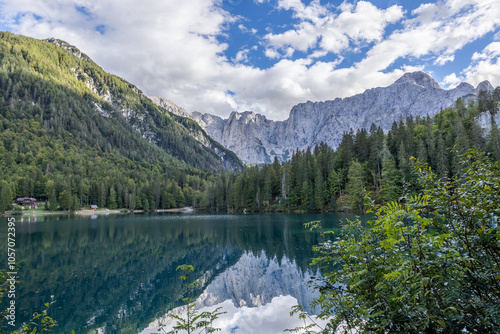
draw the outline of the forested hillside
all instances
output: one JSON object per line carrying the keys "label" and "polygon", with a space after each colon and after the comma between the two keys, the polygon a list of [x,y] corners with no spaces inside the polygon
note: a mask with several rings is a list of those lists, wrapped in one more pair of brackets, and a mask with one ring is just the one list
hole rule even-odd
{"label": "forested hillside", "polygon": [[[500,161],[500,134],[496,123],[500,90],[498,86],[493,92],[481,91],[477,101],[472,101],[467,105],[459,98],[454,108],[444,109],[433,118],[408,118],[404,121],[394,122],[390,131],[386,135],[381,129],[374,126],[368,131],[363,129],[356,132],[344,133],[340,146],[335,151],[323,143],[312,150],[295,151],[290,161],[281,164],[276,160],[271,164],[254,166],[239,174],[229,173],[213,178],[207,186],[204,203],[212,210],[245,211],[313,211],[362,210],[366,193],[370,191],[370,197],[380,203],[397,200],[404,195],[406,190],[410,193],[415,192],[415,176],[411,157],[418,158],[421,162],[426,163],[439,175],[445,177],[452,177],[460,171],[459,159],[461,154],[472,148],[488,152],[492,159]],[[487,124],[488,130],[481,129],[480,121]]]}
{"label": "forested hillside", "polygon": [[489,152],[492,159],[500,160],[500,135],[496,122],[500,87],[491,92],[482,91],[477,100],[467,104],[459,98],[454,108],[445,109],[432,118],[408,118],[395,123],[386,135],[379,127],[345,133],[336,151],[323,144],[311,150],[295,151],[290,161],[250,167],[241,172],[225,171],[224,166],[234,170],[242,170],[242,164],[234,154],[206,137],[203,144],[192,136],[207,135],[194,121],[174,115],[155,105],[134,86],[119,78],[106,73],[79,50],[59,40],[41,41],[8,33],[0,33],[0,173],[0,212],[8,209],[15,198],[28,196],[47,201],[49,209],[75,209],[92,204],[102,207],[152,210],[190,205],[211,211],[233,212],[252,211],[315,211],[362,210],[366,192],[377,202],[397,201],[407,190],[416,191],[410,156],[429,164],[439,175],[452,177],[459,172],[458,155],[472,147]]}
{"label": "forested hillside", "polygon": [[223,171],[225,164],[233,169],[242,169],[242,164],[234,154],[220,147],[226,161],[194,138],[190,133],[203,131],[195,122],[171,114],[155,105],[134,86],[115,76],[108,74],[77,49],[61,41],[51,40],[54,44],[8,33],[0,33],[0,153],[1,190],[0,209],[5,210],[15,197],[30,196],[43,200],[49,198],[52,208],[74,208],[90,204],[97,204],[103,207],[149,208],[162,208],[193,204],[203,186],[206,172]]}

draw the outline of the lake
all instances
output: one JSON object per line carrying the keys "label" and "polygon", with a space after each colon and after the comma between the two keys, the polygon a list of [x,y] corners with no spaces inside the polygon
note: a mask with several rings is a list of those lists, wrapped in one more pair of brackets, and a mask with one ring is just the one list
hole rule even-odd
{"label": "lake", "polygon": [[[224,327],[222,333],[266,333],[263,328],[278,332],[293,325],[293,319],[288,316],[290,307],[298,303],[308,305],[316,296],[306,284],[310,277],[317,274],[308,264],[314,255],[311,248],[318,242],[318,233],[308,231],[302,224],[315,220],[321,220],[326,228],[338,230],[340,218],[355,218],[349,214],[260,214],[232,215],[163,214],[159,215],[128,215],[81,217],[72,216],[16,217],[16,258],[20,266],[17,277],[20,282],[16,284],[16,324],[26,321],[35,312],[40,312],[53,295],[55,301],[48,314],[59,322],[54,333],[119,333],[157,333],[155,327],[168,311],[175,309],[182,304],[184,287],[176,268],[184,263],[196,267],[191,277],[200,279],[202,286],[195,293],[200,307],[223,306],[227,313],[219,324]],[[2,225],[0,239],[2,250],[7,248],[7,217],[1,217]],[[3,269],[7,269],[7,251],[0,263]]]}

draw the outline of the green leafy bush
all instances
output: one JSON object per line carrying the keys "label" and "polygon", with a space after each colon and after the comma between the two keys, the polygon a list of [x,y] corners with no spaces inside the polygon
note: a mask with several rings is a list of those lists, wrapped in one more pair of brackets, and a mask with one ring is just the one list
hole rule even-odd
{"label": "green leafy bush", "polygon": [[[322,295],[314,302],[322,308],[321,318],[330,319],[327,327],[322,329],[322,333],[349,332],[354,329],[362,333],[498,333],[500,326],[500,229],[498,225],[500,214],[500,165],[490,160],[486,155],[470,149],[461,159],[461,172],[453,179],[440,178],[426,165],[417,165],[417,172],[422,190],[420,194],[406,198],[401,203],[393,202],[375,209],[376,218],[367,229],[358,221],[348,222],[341,236],[333,237],[330,231],[322,231],[323,241],[314,248],[320,255],[312,261],[314,265],[319,265],[324,275],[312,282]],[[320,222],[311,222],[307,226],[321,229]]]}

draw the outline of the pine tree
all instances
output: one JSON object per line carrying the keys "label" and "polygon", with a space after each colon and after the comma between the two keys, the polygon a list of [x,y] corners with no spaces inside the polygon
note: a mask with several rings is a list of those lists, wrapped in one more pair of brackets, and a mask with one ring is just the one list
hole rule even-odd
{"label": "pine tree", "polygon": [[108,204],[108,208],[112,210],[117,208],[116,197],[116,192],[114,187],[113,185],[110,189],[109,193]]}
{"label": "pine tree", "polygon": [[382,185],[381,190],[382,195],[381,197],[383,202],[388,203],[386,202],[397,201],[401,195],[401,185],[400,187],[401,176],[399,172],[396,168],[394,160],[391,158],[389,158],[384,161],[383,165],[382,182],[381,180]]}
{"label": "pine tree", "polygon": [[409,162],[409,157],[406,152],[405,146],[403,141],[401,141],[400,144],[398,151],[398,160],[399,170],[401,171],[402,177],[406,180],[408,180],[412,171]]}
{"label": "pine tree", "polygon": [[53,211],[57,210],[58,206],[56,194],[55,189],[55,184],[53,180],[48,180],[46,184],[46,192],[48,196],[49,205],[49,209],[52,211]]}
{"label": "pine tree", "polygon": [[357,161],[353,160],[349,168],[348,175],[348,182],[346,186],[346,190],[349,201],[352,209],[357,210],[364,210],[364,198],[366,193],[365,190],[364,173],[363,166]]}
{"label": "pine tree", "polygon": [[99,202],[99,206],[102,208],[106,207],[106,203],[107,191],[106,186],[104,182],[103,181],[100,185]]}
{"label": "pine tree", "polygon": [[318,168],[316,170],[316,175],[314,185],[314,201],[316,210],[323,211],[324,209],[325,202],[324,195],[324,187],[322,171]]}
{"label": "pine tree", "polygon": [[10,186],[6,181],[2,181],[1,183],[0,190],[0,213],[2,213],[12,208],[12,202],[13,196],[12,191]]}
{"label": "pine tree", "polygon": [[447,176],[448,172],[446,153],[446,148],[442,136],[439,132],[438,137],[436,149],[436,169],[437,175],[442,176]]}
{"label": "pine tree", "polygon": [[71,193],[67,190],[63,190],[59,195],[59,203],[62,209],[64,210],[64,209],[68,210],[71,209],[73,203]]}
{"label": "pine tree", "polygon": [[427,163],[427,152],[426,147],[423,141],[419,139],[417,151],[417,156],[419,160],[422,164]]}
{"label": "pine tree", "polygon": [[500,132],[495,122],[493,122],[490,132],[487,139],[488,139],[488,144],[486,148],[487,151],[491,153],[492,157],[497,161],[500,161]]}

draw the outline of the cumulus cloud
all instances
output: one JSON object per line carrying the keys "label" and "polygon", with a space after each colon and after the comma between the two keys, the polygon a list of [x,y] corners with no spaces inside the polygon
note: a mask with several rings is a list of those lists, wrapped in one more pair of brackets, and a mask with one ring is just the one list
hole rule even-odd
{"label": "cumulus cloud", "polygon": [[476,85],[482,81],[487,80],[494,85],[498,85],[500,82],[500,42],[494,41],[488,45],[480,52],[475,52],[472,57],[473,63],[463,71],[464,75],[466,81],[474,85]]}
{"label": "cumulus cloud", "polygon": [[446,64],[447,62],[451,62],[454,60],[455,56],[456,55],[450,54],[445,54],[438,56],[438,57],[434,62],[434,64],[439,65],[441,66]]}
{"label": "cumulus cloud", "polygon": [[293,11],[296,18],[301,20],[293,29],[277,34],[269,33],[264,38],[268,41],[269,45],[277,49],[291,47],[303,51],[319,48],[321,50],[334,53],[338,53],[348,48],[351,43],[372,42],[381,40],[387,24],[396,22],[403,17],[402,7],[395,5],[383,10],[366,1],[359,1],[356,6],[345,3],[340,7],[341,13],[337,14],[320,5],[319,1],[314,1],[306,7],[300,0],[280,0],[279,8]]}
{"label": "cumulus cloud", "polygon": [[[292,27],[281,27],[277,33],[272,29],[261,37],[250,21],[224,10],[220,0],[173,0],[165,1],[141,0],[17,0],[0,2],[0,24],[14,32],[38,38],[56,37],[75,45],[92,58],[106,70],[122,77],[135,84],[147,94],[164,96],[190,111],[206,112],[226,116],[233,110],[254,110],[274,119],[285,119],[294,104],[308,100],[323,100],[353,95],[371,87],[389,85],[407,70],[415,68],[426,69],[425,61],[395,66],[396,62],[427,58],[430,65],[443,66],[454,61],[457,50],[497,29],[500,23],[500,2],[496,0],[445,0],[420,6],[411,12],[406,12],[399,4],[380,9],[368,1],[344,2],[339,6],[323,5],[317,0],[306,4],[300,0],[277,0],[277,10],[293,15]],[[499,83],[498,44],[491,43],[488,47],[474,55],[473,63],[461,75],[468,80],[489,79],[494,85]],[[243,46],[235,56],[226,56],[228,46],[221,37],[230,35],[232,28],[256,38],[261,38],[260,44]],[[259,52],[270,61],[265,68],[259,68],[250,58]],[[352,51],[360,56],[350,61],[349,67],[339,67]],[[270,6],[271,2],[254,0],[262,6]],[[445,81],[451,85],[454,78],[451,74]]]}
{"label": "cumulus cloud", "polygon": [[250,50],[248,49],[239,50],[234,59],[234,62],[248,62],[248,54]]}
{"label": "cumulus cloud", "polygon": [[454,73],[453,73],[444,77],[444,78],[440,84],[443,87],[450,89],[457,87],[461,82],[463,82],[464,77],[456,77],[458,76]]}
{"label": "cumulus cloud", "polygon": [[[451,60],[455,52],[471,42],[498,28],[500,21],[498,16],[500,12],[500,2],[494,0],[466,1],[448,0],[448,1],[422,5],[412,12],[413,18],[405,20],[403,29],[395,31],[387,38],[376,45],[367,52],[367,56],[358,64],[358,68],[365,70],[382,70],[388,67],[398,59],[410,57],[437,56],[436,64],[441,65]],[[445,55],[440,57],[441,53]]]}

